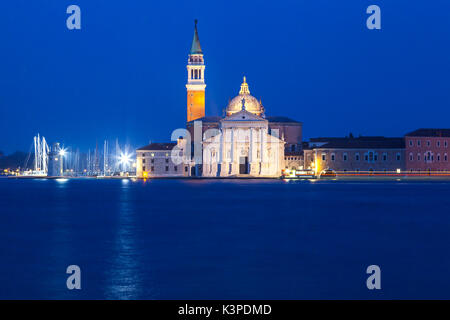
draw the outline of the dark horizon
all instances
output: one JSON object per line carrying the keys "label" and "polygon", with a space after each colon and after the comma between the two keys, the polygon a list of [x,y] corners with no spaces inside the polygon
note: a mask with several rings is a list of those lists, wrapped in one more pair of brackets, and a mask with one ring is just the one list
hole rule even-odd
{"label": "dark horizon", "polygon": [[[366,9],[373,1],[337,3],[330,1],[286,1],[273,5],[254,1],[217,3],[198,1],[194,9],[190,2],[171,4],[136,1],[132,3],[78,0],[74,3],[55,1],[42,2],[21,0],[5,4],[0,14],[0,26],[4,33],[0,58],[7,63],[2,67],[0,103],[0,133],[4,138],[0,143],[0,150],[8,155],[17,150],[27,152],[37,132],[46,137],[49,143],[58,142],[85,151],[106,139],[139,147],[151,141],[169,142],[172,130],[186,127],[186,64],[194,27],[194,19],[198,19],[199,36],[206,62],[206,115],[221,115],[229,99],[237,95],[243,74],[247,76],[252,95],[261,99],[268,115],[289,117],[304,123],[303,137],[360,135],[393,136],[401,137],[408,132],[425,127],[448,128],[450,97],[448,86],[450,46],[448,40],[450,2],[441,0],[426,4],[406,1],[376,1],[382,12],[382,30],[366,29]],[[71,4],[79,4],[82,14],[82,29],[73,31],[66,29],[66,7]]]}

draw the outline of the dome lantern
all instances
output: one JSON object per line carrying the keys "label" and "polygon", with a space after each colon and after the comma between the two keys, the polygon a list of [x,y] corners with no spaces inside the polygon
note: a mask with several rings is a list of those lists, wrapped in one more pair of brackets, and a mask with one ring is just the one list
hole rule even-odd
{"label": "dome lantern", "polygon": [[250,95],[249,87],[246,81],[246,77],[244,75],[243,79],[243,83],[241,84],[241,88],[239,94],[242,95]]}

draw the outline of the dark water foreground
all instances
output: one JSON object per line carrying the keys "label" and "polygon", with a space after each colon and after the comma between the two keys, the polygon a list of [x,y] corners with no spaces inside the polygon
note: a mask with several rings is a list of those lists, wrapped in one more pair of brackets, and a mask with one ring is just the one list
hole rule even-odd
{"label": "dark water foreground", "polygon": [[[0,298],[77,299],[81,298],[108,299],[247,299],[360,298],[450,298],[450,182],[369,182],[250,180],[160,180],[150,181],[112,180],[18,180],[0,179]],[[82,290],[69,291],[66,287],[66,267],[73,264],[80,265],[82,272]],[[366,287],[366,267],[374,263],[381,267],[381,291],[369,291]]]}

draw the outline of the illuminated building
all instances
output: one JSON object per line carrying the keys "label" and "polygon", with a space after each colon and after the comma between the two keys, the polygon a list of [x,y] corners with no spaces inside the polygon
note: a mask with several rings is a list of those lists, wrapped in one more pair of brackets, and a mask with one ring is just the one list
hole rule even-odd
{"label": "illuminated building", "polygon": [[[187,121],[186,128],[189,133],[189,139],[185,139],[175,144],[157,144],[164,149],[157,150],[151,145],[143,147],[137,150],[137,177],[166,176],[197,176],[220,177],[246,176],[263,177],[279,177],[285,167],[285,151],[291,154],[295,153],[297,162],[301,163],[302,141],[302,123],[285,117],[273,116],[266,116],[266,111],[261,101],[251,95],[249,86],[245,76],[238,95],[229,101],[223,116],[205,116],[205,64],[199,39],[196,20],[193,40],[188,58],[187,73]],[[157,151],[164,154],[176,147],[182,154],[183,161],[182,172],[178,169],[171,171],[171,167],[167,170],[165,166],[151,170],[152,166],[147,163],[153,159],[148,155]],[[170,161],[170,156],[163,156],[164,161]]]}
{"label": "illuminated building", "polygon": [[136,166],[136,173],[137,177],[145,178],[158,177],[173,177],[188,176],[188,167],[181,163],[174,163],[175,158],[171,152],[180,152],[179,156],[182,156],[182,150],[177,151],[176,149],[177,143],[152,143],[136,150],[136,157],[137,161]]}
{"label": "illuminated building", "polygon": [[65,153],[65,152],[63,148],[62,149],[59,143],[54,143],[49,153],[48,174],[48,176],[63,176],[63,168],[64,162],[63,164]]}
{"label": "illuminated building", "polygon": [[255,177],[280,177],[284,164],[284,148],[285,142],[281,138],[278,130],[269,131],[269,122],[264,116],[264,109],[260,102],[250,94],[248,85],[245,76],[239,94],[230,101],[226,109],[226,117],[220,120],[218,129],[210,129],[205,132],[203,142],[203,176],[220,177],[247,175]]}
{"label": "illuminated building", "polygon": [[450,173],[450,164],[449,160],[450,150],[450,129],[419,129],[405,135],[406,153],[406,168],[409,173],[421,174],[419,173],[438,174],[444,172]]}

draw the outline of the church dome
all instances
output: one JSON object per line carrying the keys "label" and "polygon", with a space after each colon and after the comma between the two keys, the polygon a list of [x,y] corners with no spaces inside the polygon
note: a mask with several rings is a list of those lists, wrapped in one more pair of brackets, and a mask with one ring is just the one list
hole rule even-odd
{"label": "church dome", "polygon": [[264,108],[258,100],[250,94],[249,87],[246,81],[246,77],[244,75],[243,83],[241,84],[241,88],[238,96],[234,97],[229,103],[226,109],[226,115],[228,116],[240,111],[244,109],[247,111],[257,115],[262,116],[264,112]]}

